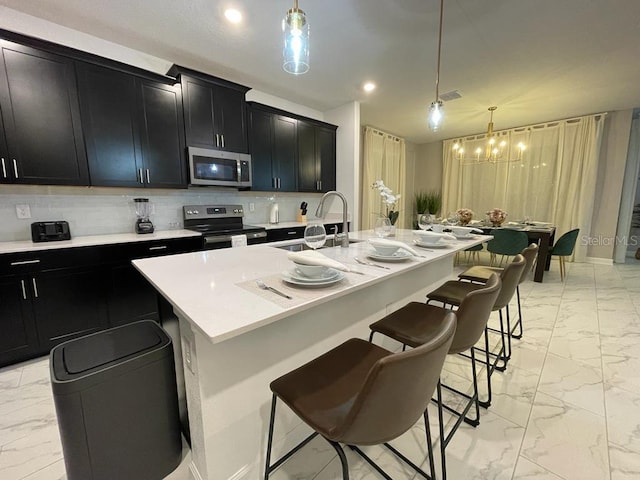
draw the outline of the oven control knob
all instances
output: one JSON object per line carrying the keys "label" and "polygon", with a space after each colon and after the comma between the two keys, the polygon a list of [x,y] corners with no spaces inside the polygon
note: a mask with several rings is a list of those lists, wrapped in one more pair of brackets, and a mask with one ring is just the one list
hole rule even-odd
{"label": "oven control knob", "polygon": [[194,210],[193,209],[192,214],[196,215],[200,213],[199,212],[198,210]]}

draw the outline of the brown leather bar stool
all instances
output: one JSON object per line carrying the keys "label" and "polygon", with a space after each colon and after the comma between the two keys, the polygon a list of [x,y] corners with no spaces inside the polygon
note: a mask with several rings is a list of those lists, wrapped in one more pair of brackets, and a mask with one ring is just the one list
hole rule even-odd
{"label": "brown leather bar stool", "polygon": [[[304,365],[271,382],[272,399],[264,479],[319,433],[335,448],[341,461],[343,480],[349,480],[348,462],[340,443],[346,444],[361,456],[386,479],[392,479],[355,445],[383,444],[425,478],[435,478],[435,472],[427,408],[438,381],[443,364],[452,342],[456,328],[456,314],[449,312],[428,342],[418,348],[403,352],[394,353],[361,339],[351,339]],[[270,464],[276,404],[278,397],[315,431],[275,463]],[[430,476],[388,443],[410,429],[422,415],[425,422],[428,455],[430,464]]]}
{"label": "brown leather bar stool", "polygon": [[[521,253],[525,259],[525,266],[520,279],[516,288],[516,292],[518,309],[518,318],[511,330],[510,335],[514,338],[521,339],[523,332],[521,302],[519,285],[524,282],[533,268],[539,249],[537,243],[531,243],[528,247],[522,250]],[[474,266],[457,275],[459,279],[484,284],[488,279],[492,273],[502,274],[503,267],[478,266]],[[514,333],[519,326],[519,334]]]}
{"label": "brown leather bar stool", "polygon": [[[461,302],[457,311],[458,325],[448,354],[456,354],[470,350],[472,361],[473,394],[469,395],[444,384],[442,386],[462,396],[468,400],[462,411],[458,411],[442,403],[441,385],[438,381],[437,398],[440,432],[440,446],[443,478],[446,478],[446,470],[445,449],[463,420],[474,427],[479,424],[479,404],[475,357],[476,343],[485,331],[486,325],[501,288],[501,279],[494,273],[484,286],[469,293]],[[430,341],[438,332],[442,324],[450,314],[451,310],[417,302],[410,303],[371,325],[370,342],[376,332],[389,337],[403,344],[416,348]],[[457,415],[458,419],[445,437],[442,412],[443,408]],[[475,405],[475,420],[466,416]]]}
{"label": "brown leather bar stool", "polygon": [[[490,352],[488,336],[489,327],[485,328],[485,351],[487,367],[487,400],[480,401],[480,405],[486,408],[491,404],[491,376],[495,370],[504,371],[511,356],[511,349],[510,336],[506,334],[510,329],[510,321],[509,304],[513,296],[525,266],[525,261],[522,255],[518,254],[511,263],[504,268],[500,276],[502,285],[492,310],[499,311],[501,343],[501,349],[497,354]],[[468,294],[484,287],[477,284],[459,281],[448,281],[427,295],[428,303],[432,301],[442,302],[445,306],[449,305],[457,307]],[[506,310],[506,330],[504,323],[502,309]],[[489,368],[491,355],[496,358]],[[499,361],[503,361],[503,365],[498,365]]]}

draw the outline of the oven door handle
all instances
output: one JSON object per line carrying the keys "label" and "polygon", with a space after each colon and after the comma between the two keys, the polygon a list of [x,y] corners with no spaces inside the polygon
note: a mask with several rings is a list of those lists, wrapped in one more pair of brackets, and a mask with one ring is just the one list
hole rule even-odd
{"label": "oven door handle", "polygon": [[227,235],[218,235],[214,236],[205,236],[204,241],[205,245],[210,244],[216,244],[220,243],[231,242],[231,236]]}

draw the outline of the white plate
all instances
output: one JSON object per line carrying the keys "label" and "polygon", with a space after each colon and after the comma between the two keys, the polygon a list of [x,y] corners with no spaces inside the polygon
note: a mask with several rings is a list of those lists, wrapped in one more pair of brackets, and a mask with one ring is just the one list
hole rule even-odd
{"label": "white plate", "polygon": [[292,277],[290,272],[282,272],[282,278],[285,282],[300,286],[311,287],[315,287],[328,286],[338,282],[342,280],[345,275],[341,271],[336,271],[337,275],[333,278],[316,281],[311,279],[301,280]]}
{"label": "white plate", "polygon": [[374,251],[367,253],[367,256],[373,259],[381,261],[396,262],[403,261],[411,257],[413,255],[405,250],[399,250],[390,255],[383,255],[378,253]]}
{"label": "white plate", "polygon": [[451,248],[451,245],[445,243],[429,244],[423,243],[418,240],[414,240],[414,244],[419,247],[430,249],[431,248],[438,249],[442,249]]}
{"label": "white plate", "polygon": [[308,283],[313,283],[322,282],[328,280],[333,280],[339,275],[339,271],[332,268],[330,268],[321,275],[317,277],[309,277],[304,275],[296,269],[291,270],[287,272],[288,276],[298,281]]}
{"label": "white plate", "polygon": [[464,235],[457,235],[453,234],[457,240],[465,240],[474,239],[475,237],[476,236],[472,234]]}

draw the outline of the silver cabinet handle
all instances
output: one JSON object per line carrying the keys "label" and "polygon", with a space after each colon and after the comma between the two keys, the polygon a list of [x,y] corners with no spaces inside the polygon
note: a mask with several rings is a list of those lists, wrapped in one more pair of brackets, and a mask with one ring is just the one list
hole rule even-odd
{"label": "silver cabinet handle", "polygon": [[157,246],[149,247],[150,252],[151,251],[158,250],[162,250],[167,249],[167,246],[165,245],[161,246]]}
{"label": "silver cabinet handle", "polygon": [[35,298],[38,298],[38,291],[36,281],[36,279],[32,277],[32,283],[33,285]]}
{"label": "silver cabinet handle", "polygon": [[17,163],[16,158],[12,159],[13,163],[15,177],[16,179],[19,178]]}
{"label": "silver cabinet handle", "polygon": [[21,285],[22,289],[23,299],[26,300],[27,298],[25,284],[24,280],[21,280]]}
{"label": "silver cabinet handle", "polygon": [[5,159],[3,158],[1,158],[2,168],[3,178],[7,178],[7,175],[5,163]]}
{"label": "silver cabinet handle", "polygon": [[318,181],[319,188],[318,189],[318,190],[322,190],[322,181],[320,181],[322,180]]}
{"label": "silver cabinet handle", "polygon": [[216,136],[216,146],[219,147],[220,145],[220,138],[219,134],[214,135]]}
{"label": "silver cabinet handle", "polygon": [[141,167],[139,170],[138,168],[139,179],[139,183],[143,184],[144,183],[143,176],[143,170]]}
{"label": "silver cabinet handle", "polygon": [[23,265],[32,264],[36,264],[40,262],[39,258],[34,260],[28,260],[11,262],[10,265],[13,266]]}
{"label": "silver cabinet handle", "polygon": [[150,182],[150,171],[147,167],[146,172],[146,179],[148,185]]}
{"label": "silver cabinet handle", "polygon": [[224,134],[219,135],[221,136],[221,144],[222,148],[225,148],[225,145]]}

